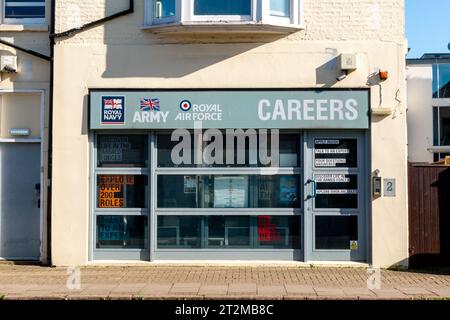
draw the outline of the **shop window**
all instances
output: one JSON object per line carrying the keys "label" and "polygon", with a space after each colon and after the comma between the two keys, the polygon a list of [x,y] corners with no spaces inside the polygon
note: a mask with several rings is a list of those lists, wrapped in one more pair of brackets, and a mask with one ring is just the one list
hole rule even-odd
{"label": "shop window", "polygon": [[159,215],[157,221],[158,226],[157,243],[158,249],[200,249],[204,248],[225,249],[301,249],[300,228],[300,216],[218,216],[214,215],[208,216],[171,216]]}
{"label": "shop window", "polygon": [[300,230],[300,216],[257,216],[257,243],[260,247],[269,248],[289,248],[300,249],[301,245]]}
{"label": "shop window", "polygon": [[[272,140],[270,134],[267,135],[266,141],[262,140],[261,136],[250,137],[244,134],[237,134],[233,136],[227,136],[225,131],[222,131],[223,135],[223,139],[222,144],[223,148],[222,157],[215,153],[212,154],[213,159],[208,161],[209,157],[208,146],[212,145],[215,141],[204,141],[206,137],[203,137],[200,147],[193,140],[202,138],[191,134],[189,141],[185,142],[182,138],[175,137],[172,139],[171,134],[158,134],[157,138],[158,156],[158,167],[268,167],[277,164],[281,167],[299,167],[301,157],[300,138],[299,134],[280,133],[278,141],[278,151],[272,147]],[[262,163],[260,149],[261,147],[267,149],[266,156],[278,158]],[[195,161],[194,156],[197,151],[202,155],[201,162]],[[233,148],[231,153],[227,148],[227,140],[231,140]],[[191,148],[178,148],[176,147],[186,143]],[[182,157],[183,161],[178,160]]]}
{"label": "shop window", "polygon": [[146,167],[148,164],[148,148],[147,135],[97,135],[97,167]]}
{"label": "shop window", "polygon": [[173,248],[199,248],[201,245],[201,216],[158,216],[157,225],[157,244],[158,248],[162,248],[166,247]]}
{"label": "shop window", "polygon": [[250,217],[236,216],[210,216],[208,219],[208,247],[250,247]]}
{"label": "shop window", "polygon": [[147,176],[141,175],[97,175],[97,207],[101,209],[139,208],[146,208],[147,204],[146,195],[148,194],[147,185]]}
{"label": "shop window", "polygon": [[45,1],[41,0],[30,0],[26,1],[20,0],[3,0],[3,19],[5,23],[45,23]]}
{"label": "shop window", "polygon": [[143,249],[147,247],[147,235],[148,233],[147,216],[131,216],[109,215],[99,215],[97,218],[97,233],[96,249]]}
{"label": "shop window", "polygon": [[300,208],[300,190],[299,175],[272,175],[268,176],[246,175],[158,175],[157,204],[158,208],[266,208]]}
{"label": "shop window", "polygon": [[314,180],[316,181],[316,185],[315,208],[320,209],[343,208],[350,209],[354,209],[358,208],[358,185],[357,180],[358,176],[355,174],[316,174]]}
{"label": "shop window", "polygon": [[340,250],[350,250],[353,242],[358,240],[358,228],[357,224],[358,219],[357,216],[315,216],[315,249]]}
{"label": "shop window", "polygon": [[259,208],[294,208],[300,206],[299,187],[300,187],[299,176],[257,176],[257,200]]}

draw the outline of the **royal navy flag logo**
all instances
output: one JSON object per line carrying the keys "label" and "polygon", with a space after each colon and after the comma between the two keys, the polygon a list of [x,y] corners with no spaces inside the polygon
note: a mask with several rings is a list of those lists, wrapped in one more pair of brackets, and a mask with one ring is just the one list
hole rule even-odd
{"label": "royal navy flag logo", "polygon": [[125,124],[125,96],[103,96],[102,99],[102,124]]}
{"label": "royal navy flag logo", "polygon": [[153,98],[140,98],[140,110],[143,111],[160,111],[160,99],[156,98],[152,99]]}

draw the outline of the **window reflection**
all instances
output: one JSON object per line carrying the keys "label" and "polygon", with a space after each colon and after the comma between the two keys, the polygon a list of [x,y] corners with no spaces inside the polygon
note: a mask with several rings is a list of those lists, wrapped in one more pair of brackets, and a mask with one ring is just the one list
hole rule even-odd
{"label": "window reflection", "polygon": [[251,0],[238,0],[240,1],[232,0],[223,0],[219,1],[215,0],[194,0],[194,14],[197,15],[251,15]]}

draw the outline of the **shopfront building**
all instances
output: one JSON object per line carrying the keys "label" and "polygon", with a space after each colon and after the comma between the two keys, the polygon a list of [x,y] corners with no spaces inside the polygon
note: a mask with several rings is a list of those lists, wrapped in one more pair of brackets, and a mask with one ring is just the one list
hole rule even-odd
{"label": "shopfront building", "polygon": [[[391,2],[379,1],[370,5],[354,0],[342,4],[349,15],[361,18],[350,26],[343,21],[338,10],[324,16],[333,1],[290,1],[291,6],[283,6],[284,18],[268,12],[264,1],[252,1],[251,7],[206,7],[209,15],[198,9],[209,1],[192,1],[194,15],[187,15],[184,3],[176,1],[173,10],[163,11],[165,1],[135,1],[133,13],[72,35],[57,37],[55,49],[55,88],[52,215],[52,263],[56,265],[79,265],[93,263],[142,261],[235,260],[366,263],[380,266],[407,265],[406,127],[403,22],[397,18],[403,15],[403,1],[397,1],[394,10]],[[92,8],[87,1],[67,1],[80,10],[83,24],[124,9],[118,4]],[[67,5],[56,6],[57,33],[71,29],[70,16]],[[223,15],[223,10],[249,11],[250,15]],[[380,22],[373,11],[392,22],[389,27]],[[389,70],[389,77],[381,80],[379,70]],[[211,19],[215,9],[222,13],[220,19]],[[221,19],[245,19],[225,23]]]}
{"label": "shopfront building", "polygon": [[90,91],[90,121],[93,136],[92,151],[92,258],[103,260],[114,259],[175,260],[179,259],[300,260],[326,260],[367,261],[366,245],[369,239],[367,200],[370,196],[368,164],[368,90],[328,90],[259,90],[121,91]]}

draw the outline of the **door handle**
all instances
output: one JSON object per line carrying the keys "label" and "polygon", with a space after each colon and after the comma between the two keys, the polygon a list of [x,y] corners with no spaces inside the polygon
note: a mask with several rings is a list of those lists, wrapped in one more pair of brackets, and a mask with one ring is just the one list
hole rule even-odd
{"label": "door handle", "polygon": [[307,184],[312,183],[312,189],[313,193],[312,195],[308,195],[307,198],[307,199],[311,199],[316,197],[316,181],[312,179],[308,179],[307,182]]}

